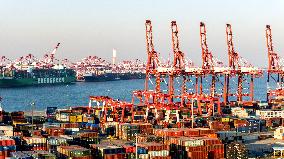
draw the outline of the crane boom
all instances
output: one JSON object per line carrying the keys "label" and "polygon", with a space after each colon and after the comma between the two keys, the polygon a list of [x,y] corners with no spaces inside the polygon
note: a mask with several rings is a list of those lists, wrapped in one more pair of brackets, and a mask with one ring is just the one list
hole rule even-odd
{"label": "crane boom", "polygon": [[146,72],[147,74],[151,73],[154,73],[155,70],[159,65],[158,53],[155,51],[153,42],[152,25],[150,20],[146,20],[145,27],[146,25],[146,45],[148,58],[147,62],[148,63],[147,65]]}
{"label": "crane boom", "polygon": [[176,23],[176,21],[172,21],[171,23],[172,35],[172,44],[174,56],[174,61],[173,66],[174,68],[183,69],[184,71],[185,67],[185,63],[184,54],[181,50],[180,52],[179,42],[178,31],[178,27]]}
{"label": "crane boom", "polygon": [[233,38],[232,29],[230,24],[227,24],[226,27],[226,31],[227,43],[228,49],[229,63],[229,67],[232,68],[234,69],[232,70],[238,69],[239,67],[238,60],[239,62],[239,57],[237,52],[235,52],[233,42]]}
{"label": "crane boom", "polygon": [[206,28],[204,23],[202,22],[200,22],[200,33],[201,41],[202,57],[202,69],[207,70],[211,70],[213,66],[213,59],[212,59],[213,57],[211,52],[209,52],[207,42]]}
{"label": "crane boom", "polygon": [[266,38],[268,53],[268,70],[269,72],[274,71],[280,70],[279,61],[279,56],[274,52],[273,47],[272,36],[272,32],[270,26],[271,25],[266,25]]}
{"label": "crane boom", "polygon": [[57,43],[57,44],[53,50],[50,55],[51,62],[52,64],[54,60],[54,56],[60,44],[61,43]]}

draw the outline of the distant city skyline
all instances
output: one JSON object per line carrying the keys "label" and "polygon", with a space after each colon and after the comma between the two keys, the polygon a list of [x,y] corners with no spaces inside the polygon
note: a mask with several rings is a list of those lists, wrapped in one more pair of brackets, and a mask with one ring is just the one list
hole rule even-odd
{"label": "distant city skyline", "polygon": [[284,24],[283,20],[284,14],[284,0],[278,0],[269,1],[263,0],[244,0],[234,1],[222,0],[214,1],[206,0],[202,1],[184,0],[177,1],[165,0],[105,0],[101,1],[97,0],[86,0],[82,1],[74,0],[50,0],[46,1],[30,0],[0,0],[0,56],[4,56],[13,59],[26,55],[30,53],[41,59],[45,53],[50,52],[59,41],[61,44],[55,57],[60,59],[67,58],[74,62],[78,61],[90,55],[101,57],[111,62],[112,60],[113,47],[117,52],[117,61],[136,59],[146,60],[145,23],[146,18],[152,20],[155,50],[160,53],[162,59],[167,59],[169,53],[172,54],[170,22],[176,19],[179,29],[179,34],[181,49],[185,54],[187,58],[191,59],[196,65],[200,66],[201,62],[201,52],[199,30],[199,22],[202,21],[206,24],[208,45],[214,56],[227,64],[228,60],[226,41],[225,28],[226,23],[230,23],[232,26],[235,50],[243,57],[254,65],[263,67],[267,66],[267,52],[265,34],[265,27],[268,23],[272,29],[274,49],[281,57],[284,57]]}

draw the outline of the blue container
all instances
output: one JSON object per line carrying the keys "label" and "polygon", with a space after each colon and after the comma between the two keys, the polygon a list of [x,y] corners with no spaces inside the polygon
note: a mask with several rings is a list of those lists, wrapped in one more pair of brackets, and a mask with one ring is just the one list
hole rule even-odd
{"label": "blue container", "polygon": [[8,146],[8,150],[12,151],[10,150],[16,150],[16,146],[14,145],[10,146]]}
{"label": "blue container", "polygon": [[83,128],[87,126],[85,125],[88,123],[84,122],[80,122],[82,123],[79,123],[79,127]]}
{"label": "blue container", "polygon": [[94,128],[99,128],[99,124],[91,124],[91,127]]}
{"label": "blue container", "polygon": [[91,127],[92,124],[90,123],[86,123],[86,127]]}
{"label": "blue container", "polygon": [[144,148],[138,147],[137,152],[139,154],[147,154],[147,150]]}
{"label": "blue container", "polygon": [[5,151],[9,150],[9,147],[7,146],[3,146],[3,150]]}

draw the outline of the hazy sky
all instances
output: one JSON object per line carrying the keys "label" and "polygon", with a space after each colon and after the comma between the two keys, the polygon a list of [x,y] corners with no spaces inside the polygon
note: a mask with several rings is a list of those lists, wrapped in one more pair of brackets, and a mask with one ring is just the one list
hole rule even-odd
{"label": "hazy sky", "polygon": [[263,66],[267,66],[267,52],[265,40],[265,25],[270,24],[272,28],[275,50],[284,58],[284,0],[278,0],[193,0],[91,0],[0,0],[0,56],[4,55],[12,59],[30,53],[40,57],[45,53],[51,50],[58,41],[62,43],[57,53],[57,58],[67,58],[75,61],[89,55],[95,55],[107,58],[112,57],[112,48],[116,48],[119,59],[131,59],[138,58],[146,60],[145,35],[145,19],[151,19],[153,26],[154,42],[156,50],[166,59],[171,50],[171,38],[170,21],[176,20],[180,30],[180,42],[181,48],[187,57],[200,64],[201,60],[201,55],[199,31],[199,21],[205,22],[207,28],[208,42],[209,48],[217,58],[222,59],[227,65],[228,61],[225,31],[225,23],[231,23],[233,31],[235,48],[239,54],[249,60],[253,65]]}

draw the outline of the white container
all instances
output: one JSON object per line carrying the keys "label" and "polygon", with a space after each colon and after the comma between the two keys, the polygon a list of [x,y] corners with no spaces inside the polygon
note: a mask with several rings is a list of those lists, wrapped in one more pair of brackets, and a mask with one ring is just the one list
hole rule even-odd
{"label": "white container", "polygon": [[194,139],[185,141],[185,146],[193,147],[198,146],[203,146],[204,145],[204,141],[202,140],[192,140]]}
{"label": "white container", "polygon": [[139,159],[149,159],[149,154],[139,154]]}

